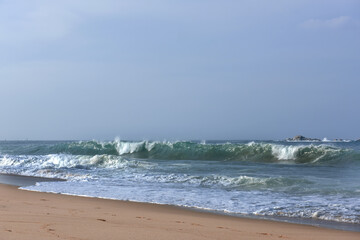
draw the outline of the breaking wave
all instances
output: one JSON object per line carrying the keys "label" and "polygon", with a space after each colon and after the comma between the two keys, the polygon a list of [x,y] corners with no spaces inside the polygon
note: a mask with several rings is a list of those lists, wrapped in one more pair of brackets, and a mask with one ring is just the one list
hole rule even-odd
{"label": "breaking wave", "polygon": [[[324,144],[316,145],[311,144],[305,145],[291,145],[272,143],[260,143],[256,142],[244,143],[233,143],[211,144],[192,142],[187,141],[171,142],[143,141],[136,142],[122,141],[118,139],[108,142],[89,141],[71,142],[64,142],[53,144],[37,144],[24,146],[15,150],[7,149],[1,149],[0,158],[0,165],[3,165],[8,156],[14,155],[18,156],[27,155],[26,161],[30,161],[37,156],[51,156],[46,158],[49,164],[60,165],[63,167],[72,167],[77,165],[115,167],[119,163],[119,159],[147,159],[170,160],[198,160],[239,161],[275,163],[318,164],[329,163],[331,164],[353,162],[360,162],[360,153],[354,150],[342,148]],[[26,160],[17,159],[19,163]]]}

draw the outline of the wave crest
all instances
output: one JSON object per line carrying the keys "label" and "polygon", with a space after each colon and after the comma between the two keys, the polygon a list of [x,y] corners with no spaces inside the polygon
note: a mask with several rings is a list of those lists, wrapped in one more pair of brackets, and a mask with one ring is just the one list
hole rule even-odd
{"label": "wave crest", "polygon": [[[246,144],[242,143],[229,143],[215,144],[191,142],[186,141],[172,142],[142,141],[138,142],[122,141],[116,138],[114,141],[106,142],[91,141],[71,142],[66,142],[49,145],[36,145],[23,147],[14,151],[3,152],[2,162],[6,161],[6,155],[10,155],[17,156],[21,155],[28,156],[28,160],[32,156],[64,155],[77,156],[83,156],[87,159],[103,158],[102,155],[109,156],[107,160],[99,160],[94,164],[100,166],[110,159],[119,156],[130,159],[186,160],[246,161],[251,162],[277,163],[279,162],[283,163],[314,164],[348,162],[360,161],[360,153],[354,150],[341,148],[323,144],[319,145],[307,144],[309,145],[295,145],[272,143],[261,143],[251,142]],[[71,165],[70,159],[67,163]],[[115,164],[117,160],[111,162]]]}

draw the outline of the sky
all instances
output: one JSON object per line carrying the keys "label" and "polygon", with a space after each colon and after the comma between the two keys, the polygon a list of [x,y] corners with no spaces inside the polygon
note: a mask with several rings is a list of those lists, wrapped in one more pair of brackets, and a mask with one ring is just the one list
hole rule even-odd
{"label": "sky", "polygon": [[14,140],[27,139],[41,140],[88,139],[110,140],[116,138],[133,140],[244,139],[282,139],[299,134],[310,137],[360,139],[360,0],[273,0],[190,0],[75,0],[50,1],[46,0],[0,0],[0,139]]}

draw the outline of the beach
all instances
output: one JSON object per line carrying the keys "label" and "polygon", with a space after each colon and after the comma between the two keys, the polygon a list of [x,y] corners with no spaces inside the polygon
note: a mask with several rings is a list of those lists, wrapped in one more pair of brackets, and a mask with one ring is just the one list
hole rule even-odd
{"label": "beach", "polygon": [[235,217],[191,210],[174,206],[95,198],[20,190],[17,186],[0,184],[0,239],[12,240],[43,239],[67,239],[71,240],[110,239],[227,239],[314,239],[360,239],[360,232],[343,231],[289,223]]}

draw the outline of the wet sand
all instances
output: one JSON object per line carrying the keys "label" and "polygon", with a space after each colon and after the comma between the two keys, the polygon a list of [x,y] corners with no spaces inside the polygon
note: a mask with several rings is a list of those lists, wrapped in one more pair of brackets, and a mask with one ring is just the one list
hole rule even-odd
{"label": "wet sand", "polygon": [[154,239],[159,240],[164,239],[168,240],[187,239],[312,239],[360,239],[360,233],[322,228],[311,226],[254,219],[248,219],[193,211],[177,207],[152,204],[93,198],[34,192],[20,190],[15,186],[0,184],[0,239],[19,239],[24,240],[29,239],[67,239],[71,240],[100,239]]}
{"label": "wet sand", "polygon": [[8,174],[0,173],[0,184],[5,184],[17,186],[21,187],[34,185],[38,182],[44,182],[63,181],[67,181],[63,179],[54,178],[34,177],[18,175],[14,174]]}

